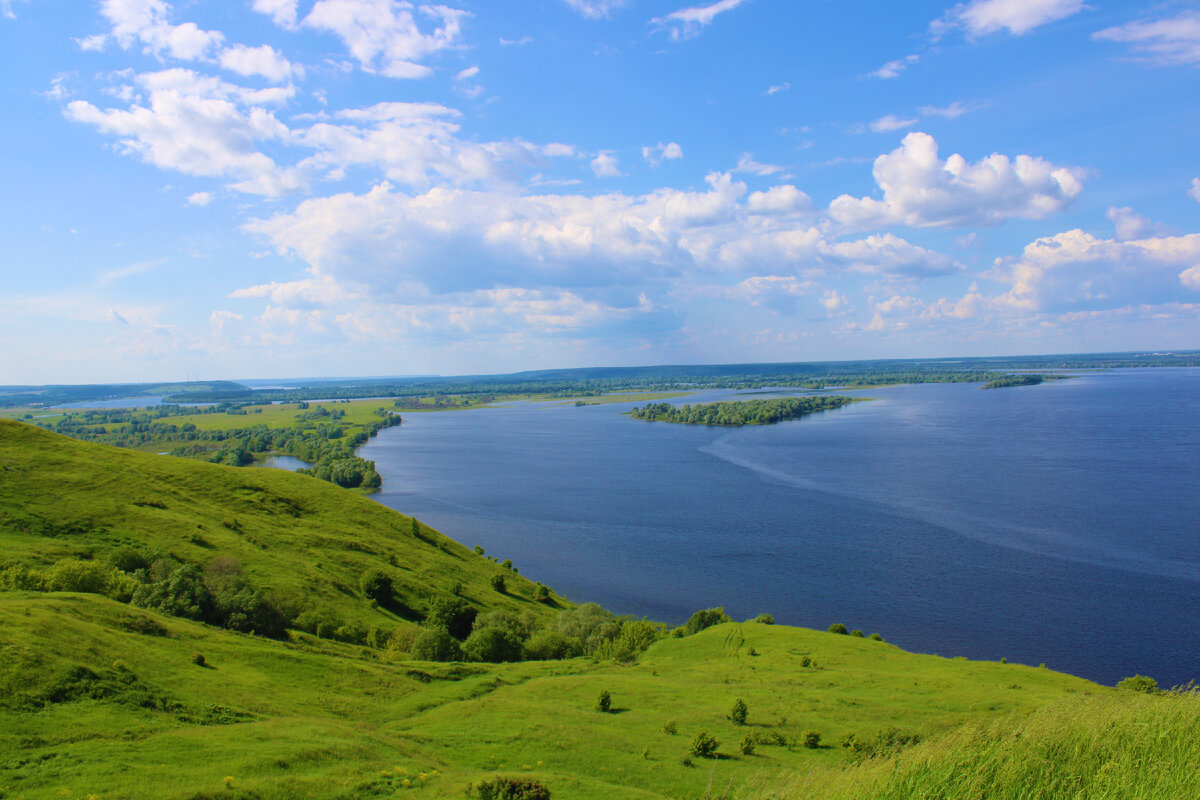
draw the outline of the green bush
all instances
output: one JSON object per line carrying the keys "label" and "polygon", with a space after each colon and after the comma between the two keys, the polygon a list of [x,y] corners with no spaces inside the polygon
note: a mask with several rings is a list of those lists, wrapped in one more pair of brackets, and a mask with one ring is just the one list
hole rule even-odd
{"label": "green bush", "polygon": [[766,613],[761,613],[751,620],[751,622],[771,625],[775,624],[775,620],[772,614]]}
{"label": "green bush", "polygon": [[422,631],[413,642],[411,650],[411,655],[414,660],[445,662],[462,660],[462,652],[459,643],[444,628],[428,628]]}
{"label": "green bush", "polygon": [[500,593],[506,593],[506,581],[504,576],[500,574],[496,574],[491,577],[489,582],[492,589]]}
{"label": "green bush", "polygon": [[583,642],[585,654],[593,654],[605,642],[614,639],[620,634],[622,627],[621,622],[612,614],[594,602],[589,602],[560,614],[555,624],[555,629],[559,632]]}
{"label": "green bush", "polygon": [[841,635],[848,635],[849,631],[846,625],[842,623],[835,623],[828,628],[828,632]]}
{"label": "green bush", "polygon": [[442,594],[431,599],[427,605],[424,623],[427,627],[444,629],[457,639],[465,639],[470,633],[478,612],[463,599],[452,595]]}
{"label": "green bush", "polygon": [[800,741],[803,747],[810,749],[816,749],[820,747],[820,743],[821,737],[820,733],[814,730],[806,730],[801,734]]}
{"label": "green bush", "polygon": [[550,603],[551,601],[550,593],[548,587],[539,583],[535,587],[533,599],[537,602],[544,603]]}
{"label": "green bush", "polygon": [[740,746],[740,751],[742,755],[749,756],[755,754],[755,738],[752,733],[748,733],[743,736]]}
{"label": "green bush", "polygon": [[480,662],[494,663],[520,661],[523,654],[522,640],[512,631],[501,627],[476,627],[462,644],[462,653],[466,660]]}
{"label": "green bush", "polygon": [[50,591],[77,592],[99,594],[105,594],[109,586],[110,570],[102,564],[93,561],[65,560],[57,563],[51,568],[46,576],[46,588]]}
{"label": "green bush", "polygon": [[862,638],[866,638],[862,630],[855,629],[850,632],[850,635],[855,637]]}
{"label": "green bush", "polygon": [[1123,679],[1116,684],[1117,688],[1151,694],[1156,694],[1159,690],[1157,682],[1154,678],[1142,675],[1135,675]]}
{"label": "green bush", "polygon": [[878,633],[873,633],[866,638],[874,641],[878,641],[882,642],[885,639]]}
{"label": "green bush", "polygon": [[134,593],[133,602],[139,606],[158,609],[167,614],[211,623],[217,622],[214,598],[204,582],[200,571],[195,565],[186,564],[176,568],[165,580],[142,586]]}
{"label": "green bush", "polygon": [[663,634],[660,625],[644,620],[627,620],[621,624],[618,634],[612,639],[599,645],[593,654],[598,658],[605,660],[610,659],[622,662],[632,661]]}
{"label": "green bush", "polygon": [[365,596],[369,599],[373,600],[385,606],[393,600],[394,588],[392,578],[380,571],[376,570],[366,574],[362,580],[362,589]]}
{"label": "green bush", "polygon": [[710,759],[716,758],[719,746],[719,742],[705,731],[701,731],[696,734],[691,743],[689,749],[690,755],[696,757]]}
{"label": "green bush", "polygon": [[129,546],[122,546],[110,553],[107,559],[112,567],[125,573],[134,573],[140,570],[148,570],[151,562],[141,551]]}
{"label": "green bush", "polygon": [[526,778],[510,778],[498,776],[491,781],[483,781],[474,788],[481,800],[550,800],[552,795],[546,786],[536,781]]}
{"label": "green bush", "polygon": [[734,703],[729,714],[729,718],[735,725],[745,725],[747,721],[748,711],[748,707],[742,698],[738,698]]}
{"label": "green bush", "polygon": [[583,644],[579,639],[554,631],[541,631],[532,635],[524,646],[526,658],[530,660],[555,660],[573,658],[583,654]]}
{"label": "green bush", "polygon": [[606,713],[610,712],[612,703],[611,698],[611,693],[607,690],[602,690],[597,699],[596,706],[596,710],[602,713]]}
{"label": "green bush", "polygon": [[700,610],[692,614],[685,624],[684,628],[686,635],[691,635],[715,625],[733,621],[726,613],[723,607]]}

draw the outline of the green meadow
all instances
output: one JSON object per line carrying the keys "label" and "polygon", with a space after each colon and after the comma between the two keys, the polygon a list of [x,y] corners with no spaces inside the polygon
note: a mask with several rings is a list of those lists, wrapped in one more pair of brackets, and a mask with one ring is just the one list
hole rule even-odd
{"label": "green meadow", "polygon": [[[26,425],[0,423],[0,798],[167,798],[171,800],[321,798],[483,797],[498,776],[545,788],[557,800],[604,798],[1181,798],[1200,768],[1200,706],[1194,693],[1148,693],[1105,687],[1043,668],[906,653],[883,640],[755,622],[728,621],[676,629],[617,619],[600,647],[508,663],[417,660],[418,641],[435,628],[435,598],[469,607],[478,620],[519,620],[525,631],[552,632],[589,609],[539,586],[511,566],[334,484],[281,471],[241,469],[79,442]],[[235,609],[207,623],[184,599],[187,574],[202,575],[216,597]],[[238,616],[266,609],[285,614],[290,630],[269,637]],[[615,647],[629,631],[644,637],[632,650]]]}

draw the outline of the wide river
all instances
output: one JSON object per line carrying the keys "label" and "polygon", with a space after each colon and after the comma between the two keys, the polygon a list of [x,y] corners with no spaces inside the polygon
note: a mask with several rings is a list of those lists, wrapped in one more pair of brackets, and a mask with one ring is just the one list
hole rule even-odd
{"label": "wide river", "polygon": [[[1132,369],[1098,373],[1036,386],[983,391],[978,384],[917,385],[845,392],[874,400],[781,424],[730,429],[642,422],[623,415],[634,403],[587,406],[524,402],[480,410],[406,414],[404,425],[384,431],[359,452],[375,461],[386,485],[377,500],[422,520],[469,546],[477,545],[576,601],[594,600],[614,611],[679,623],[695,609],[721,605],[738,620],[770,611],[778,622],[821,628],[840,621],[910,650],[1045,665],[1107,683],[1140,672],[1168,686],[1200,678],[1200,369]],[[704,392],[676,403],[728,398],[733,392]]]}

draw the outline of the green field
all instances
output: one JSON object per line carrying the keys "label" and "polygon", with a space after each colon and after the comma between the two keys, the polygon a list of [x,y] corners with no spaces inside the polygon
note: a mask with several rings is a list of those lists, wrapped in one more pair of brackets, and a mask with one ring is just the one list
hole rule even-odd
{"label": "green field", "polygon": [[[456,596],[483,614],[507,613],[532,628],[552,629],[582,609],[553,593],[538,603],[536,583],[406,517],[323,481],[279,471],[238,469],[79,442],[14,422],[0,425],[0,797],[225,799],[457,797],[494,776],[526,777],[546,786],[557,800],[731,797],[752,798],[1176,798],[1200,764],[1200,718],[1194,694],[1145,695],[1034,667],[909,654],[881,640],[753,622],[726,622],[687,635],[665,635],[640,654],[507,663],[417,661],[411,650],[429,598]],[[317,610],[343,626],[271,639],[196,621],[120,595],[121,582],[153,580],[142,571],[132,577],[111,566],[132,551],[205,570],[235,564],[246,586],[296,610]],[[394,600],[374,603],[362,578],[379,572],[394,580]],[[55,581],[108,576],[91,591],[57,591]],[[721,743],[711,760],[689,752],[702,731]],[[744,725],[729,718],[739,698],[749,710]],[[612,698],[608,712],[596,710],[602,691]]]}

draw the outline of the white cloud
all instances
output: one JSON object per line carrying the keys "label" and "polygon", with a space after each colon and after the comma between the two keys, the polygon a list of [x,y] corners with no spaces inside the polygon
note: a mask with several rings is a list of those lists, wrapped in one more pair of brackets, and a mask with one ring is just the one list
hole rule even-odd
{"label": "white cloud", "polygon": [[1104,240],[1078,229],[1037,240],[1026,247],[1020,258],[998,258],[987,277],[1010,285],[1009,291],[1000,298],[1004,303],[1020,309],[1057,311],[1110,309],[1135,304],[1169,303],[1178,299],[1180,284],[1194,289],[1194,268],[1200,264],[1200,234],[1146,238],[1130,241]]}
{"label": "white cloud", "polygon": [[[16,15],[12,9],[13,2],[17,2],[17,0],[0,0],[0,15],[8,19],[16,19]],[[20,1],[28,1],[26,0],[19,0]]]}
{"label": "white cloud", "polygon": [[785,82],[781,84],[771,86],[763,93],[768,96],[772,96],[776,94],[787,90],[791,88],[790,82]]}
{"label": "white cloud", "polygon": [[652,166],[656,167],[664,160],[675,160],[683,158],[683,152],[681,146],[674,142],[664,144],[660,142],[653,146],[643,146],[642,151],[643,158]]}
{"label": "white cloud", "polygon": [[73,92],[67,87],[66,82],[69,76],[65,75],[61,75],[51,79],[51,88],[41,94],[50,99],[60,102],[72,96]]}
{"label": "white cloud", "polygon": [[1192,178],[1191,187],[1188,192],[1189,196],[1198,202],[1200,202],[1200,177]]}
{"label": "white cloud", "polygon": [[961,29],[970,37],[978,37],[1006,30],[1015,35],[1021,35],[1045,24],[1071,16],[1087,8],[1085,0],[971,0],[970,2],[960,3],[945,13],[942,18],[931,23],[930,30],[936,38],[952,30]]}
{"label": "white cloud", "polygon": [[1194,290],[1200,291],[1200,264],[1187,268],[1179,274],[1180,281],[1185,286]]}
{"label": "white cloud", "polygon": [[221,66],[244,76],[260,75],[275,83],[281,83],[291,78],[296,69],[289,61],[269,45],[250,47],[238,44],[225,49],[220,54],[219,58]]}
{"label": "white cloud", "polygon": [[950,257],[910,243],[890,233],[881,235],[875,234],[860,240],[826,245],[822,250],[830,260],[856,272],[895,278],[930,277],[952,274],[963,271],[963,266]]}
{"label": "white cloud", "polygon": [[920,227],[940,226],[993,225],[1012,218],[1041,219],[1065,207],[1081,193],[1083,172],[1077,168],[1058,166],[1037,157],[1019,155],[1014,159],[998,153],[972,164],[956,153],[943,161],[939,159],[937,142],[929,134],[914,132],[907,135],[898,149],[876,158],[873,171],[876,182],[883,191],[883,200],[842,195],[831,203],[830,214],[835,220],[855,228],[873,228],[901,224]]}
{"label": "white cloud", "polygon": [[898,77],[910,66],[918,62],[921,56],[915,54],[910,54],[904,58],[891,61],[886,63],[878,69],[868,74],[868,77],[883,79],[892,79]]}
{"label": "white cloud", "polygon": [[475,82],[480,72],[479,66],[471,66],[460,71],[454,77],[455,87],[458,92],[468,97],[476,97],[484,92],[484,87]]}
{"label": "white cloud", "polygon": [[563,143],[552,142],[542,146],[541,150],[542,154],[548,157],[572,157],[576,155],[576,148],[571,145]]}
{"label": "white cloud", "polygon": [[758,191],[751,193],[747,199],[747,206],[751,211],[761,214],[808,213],[813,210],[812,200],[807,194],[792,185],[777,185],[764,192]]}
{"label": "white cloud", "polygon": [[895,115],[889,114],[875,120],[869,124],[870,130],[875,133],[890,132],[910,127],[915,124],[918,120],[914,118],[906,119],[900,118]]}
{"label": "white cloud", "polygon": [[431,68],[418,62],[433,53],[456,46],[462,23],[468,12],[439,5],[421,5],[420,12],[425,16],[431,18],[436,26],[432,33],[422,33],[414,16],[411,4],[397,0],[318,0],[303,23],[306,27],[333,32],[341,38],[364,71],[396,78],[422,78],[432,74]]}
{"label": "white cloud", "polygon": [[613,12],[625,6],[629,0],[564,0],[567,4],[585,17],[597,19],[610,17]]}
{"label": "white cloud", "polygon": [[[102,0],[101,13],[111,25],[111,35],[124,50],[140,42],[146,52],[158,56],[166,55],[179,60],[193,60],[207,58],[224,40],[223,34],[217,31],[204,31],[191,22],[175,25],[169,22],[171,7],[163,0]],[[97,49],[103,45],[104,37],[89,37],[80,44],[85,49]]]}
{"label": "white cloud", "polygon": [[64,112],[68,119],[95,127],[101,132],[117,136],[121,150],[162,168],[176,170],[191,175],[232,178],[238,181],[231,188],[250,193],[276,196],[299,187],[304,181],[292,171],[283,169],[258,149],[257,142],[290,139],[290,131],[269,112],[260,107],[243,108],[247,98],[255,99],[256,94],[189,70],[173,69],[138,76],[137,82],[149,93],[149,105],[131,105],[128,110],[112,109],[102,110],[84,100],[69,102]]}
{"label": "white cloud", "polygon": [[499,40],[499,44],[503,46],[521,46],[532,43],[534,41],[533,37],[528,35],[515,40],[511,40],[500,37]]}
{"label": "white cloud", "polygon": [[1121,26],[1110,27],[1093,34],[1092,39],[1128,43],[1133,51],[1143,55],[1146,62],[1162,66],[1171,66],[1200,64],[1200,11],[1184,11],[1174,17],[1148,21],[1131,22]]}
{"label": "white cloud", "polygon": [[612,151],[604,150],[606,151],[600,151],[590,163],[592,170],[597,177],[618,177],[622,175],[618,165],[618,160]]}
{"label": "white cloud", "polygon": [[200,206],[205,206],[212,202],[213,196],[208,192],[197,192],[187,196],[187,202],[189,205]]}
{"label": "white cloud", "polygon": [[937,116],[944,117],[948,119],[955,119],[966,114],[983,108],[986,104],[974,102],[965,103],[962,101],[954,101],[950,105],[943,107],[928,105],[919,108],[919,112],[926,117],[933,116]]}
{"label": "white cloud", "polygon": [[827,290],[823,296],[821,303],[828,313],[833,314],[845,313],[849,307],[849,303],[845,295],[836,290]]}
{"label": "white cloud", "polygon": [[651,19],[650,24],[661,30],[667,30],[673,40],[687,39],[699,34],[702,29],[710,24],[718,14],[737,8],[749,0],[719,0],[709,5],[684,8],[658,18]]}
{"label": "white cloud", "polygon": [[298,8],[298,0],[254,0],[253,9],[260,13],[272,16],[276,25],[289,29],[297,28]]}
{"label": "white cloud", "polygon": [[1110,207],[1106,213],[1107,219],[1113,222],[1117,240],[1122,241],[1140,239],[1152,236],[1166,235],[1170,232],[1166,227],[1139,215],[1130,207]]}
{"label": "white cloud", "polygon": [[137,275],[152,271],[160,267],[166,262],[162,259],[156,259],[132,264],[107,270],[96,277],[97,285],[103,286]]}
{"label": "white cloud", "polygon": [[733,171],[736,172],[765,176],[776,174],[783,171],[784,167],[778,165],[762,163],[755,161],[752,153],[742,153]]}

